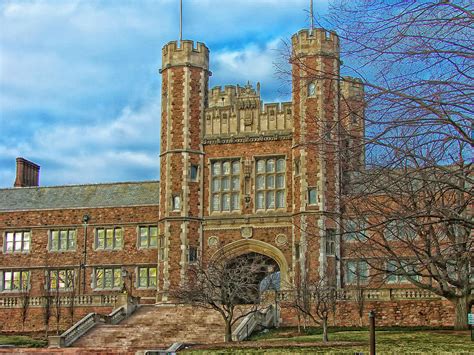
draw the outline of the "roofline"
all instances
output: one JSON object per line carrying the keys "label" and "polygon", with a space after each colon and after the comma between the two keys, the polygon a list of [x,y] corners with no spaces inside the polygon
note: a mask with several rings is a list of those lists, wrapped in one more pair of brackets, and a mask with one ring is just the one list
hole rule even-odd
{"label": "roofline", "polygon": [[139,181],[117,182],[96,183],[84,184],[76,184],[64,185],[42,186],[36,186],[20,187],[16,187],[0,188],[0,191],[15,190],[37,189],[52,188],[74,187],[91,186],[99,186],[114,185],[137,184],[154,183],[158,183],[161,181],[159,180],[146,180],[144,181]]}

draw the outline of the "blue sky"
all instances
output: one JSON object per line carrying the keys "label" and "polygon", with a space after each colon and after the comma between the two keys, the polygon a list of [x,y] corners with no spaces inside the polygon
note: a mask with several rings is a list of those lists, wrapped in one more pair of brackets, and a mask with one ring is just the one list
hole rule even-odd
{"label": "blue sky", "polygon": [[[160,92],[161,80],[158,71],[161,65],[161,48],[168,41],[177,39],[179,27],[179,0],[105,1],[79,0],[3,1],[0,5],[0,187],[12,187],[15,173],[15,157],[22,156],[41,165],[40,184],[44,186],[69,184],[158,179],[159,163]],[[284,82],[276,77],[273,63],[279,60],[278,47],[294,33],[308,24],[308,0],[184,0],[184,38],[205,42],[211,51],[211,86],[261,81],[264,101],[289,100],[288,91]],[[322,15],[326,12],[326,1],[315,1],[315,10]]]}

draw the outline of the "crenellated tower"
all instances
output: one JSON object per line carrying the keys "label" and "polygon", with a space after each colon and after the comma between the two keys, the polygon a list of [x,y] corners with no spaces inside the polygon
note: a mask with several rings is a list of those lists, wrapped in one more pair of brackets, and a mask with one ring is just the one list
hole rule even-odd
{"label": "crenellated tower", "polygon": [[160,175],[160,204],[159,215],[160,249],[158,257],[159,264],[158,300],[167,301],[168,290],[184,280],[188,264],[196,259],[201,249],[202,218],[203,214],[202,197],[202,178],[204,158],[202,143],[203,121],[204,109],[207,104],[209,69],[209,49],[202,43],[185,40],[179,42],[171,41],[162,48],[162,93]]}
{"label": "crenellated tower", "polygon": [[337,284],[339,279],[338,273],[339,267],[336,263],[337,241],[332,242],[338,235],[339,187],[339,104],[340,78],[339,39],[336,32],[319,29],[303,30],[292,36],[292,54],[291,58],[292,72],[293,140],[292,152],[294,165],[293,170],[293,191],[294,201],[293,206],[294,244],[298,246],[300,268],[296,265],[302,276],[313,277],[326,275],[330,283]]}

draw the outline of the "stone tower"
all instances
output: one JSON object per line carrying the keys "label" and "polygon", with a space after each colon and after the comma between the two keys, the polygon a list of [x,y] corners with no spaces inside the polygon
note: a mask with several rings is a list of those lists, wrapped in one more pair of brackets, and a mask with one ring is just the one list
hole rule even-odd
{"label": "stone tower", "polygon": [[202,43],[184,40],[180,42],[171,41],[162,48],[162,94],[160,176],[160,198],[159,219],[160,249],[158,257],[158,300],[166,301],[169,289],[183,281],[189,260],[195,259],[200,252],[200,240],[203,211],[201,186],[204,158],[203,148],[201,143],[204,108],[207,104],[209,69],[209,49]]}
{"label": "stone tower", "polygon": [[329,32],[323,29],[303,30],[292,36],[292,55],[291,59],[292,71],[293,138],[292,153],[294,163],[293,184],[293,219],[295,243],[299,246],[300,272],[302,277],[321,277],[326,274],[329,283],[336,285],[339,279],[338,271],[341,265],[336,265],[339,244],[335,239],[338,233],[339,189],[339,105],[340,79],[339,39],[335,32]]}

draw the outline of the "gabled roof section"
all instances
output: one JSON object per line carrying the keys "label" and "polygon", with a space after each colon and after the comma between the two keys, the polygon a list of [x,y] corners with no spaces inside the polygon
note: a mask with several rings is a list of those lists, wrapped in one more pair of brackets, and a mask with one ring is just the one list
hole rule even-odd
{"label": "gabled roof section", "polygon": [[98,184],[57,186],[47,187],[31,187],[0,189],[0,211],[40,210],[68,208],[87,208],[110,207],[142,206],[147,205],[158,205],[159,199],[159,181],[147,181],[145,182],[129,182]]}

